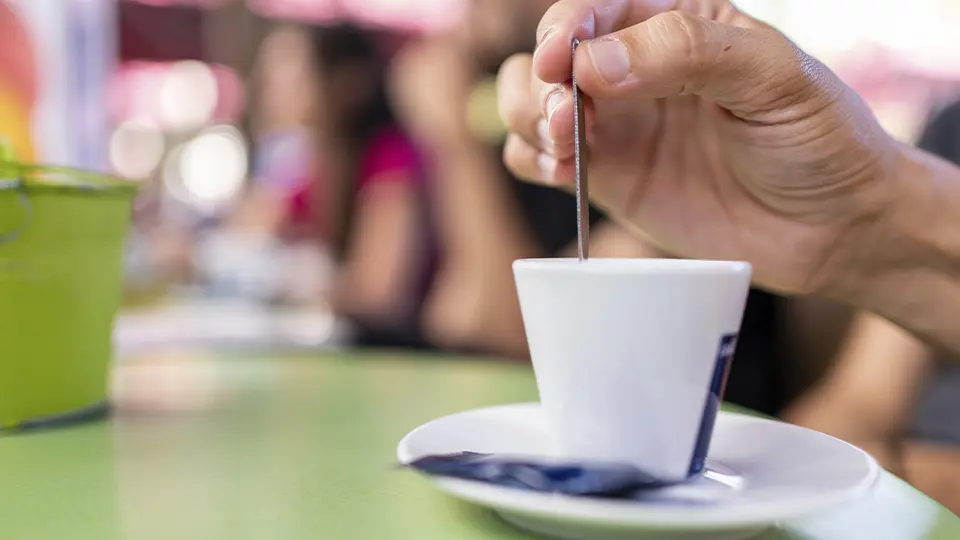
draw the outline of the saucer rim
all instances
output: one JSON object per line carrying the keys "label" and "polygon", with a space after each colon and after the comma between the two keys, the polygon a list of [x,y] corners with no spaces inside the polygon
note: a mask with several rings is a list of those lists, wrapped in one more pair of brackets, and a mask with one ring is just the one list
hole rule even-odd
{"label": "saucer rim", "polygon": [[[808,498],[804,504],[777,502],[747,507],[714,509],[697,506],[680,506],[672,507],[641,501],[612,501],[524,491],[462,479],[425,477],[442,491],[459,499],[491,509],[499,513],[606,527],[699,531],[764,527],[802,518],[863,499],[873,491],[882,475],[882,469],[870,454],[844,441],[817,431],[772,419],[730,411],[720,411],[717,420],[718,429],[729,422],[743,422],[783,429],[801,430],[809,436],[823,437],[854,450],[863,458],[868,470],[859,483],[834,493]],[[415,428],[401,439],[396,450],[398,461],[404,465],[417,457],[410,450],[411,442],[436,423],[449,421],[457,417],[480,414],[527,414],[541,408],[537,401],[475,408],[438,417]]]}

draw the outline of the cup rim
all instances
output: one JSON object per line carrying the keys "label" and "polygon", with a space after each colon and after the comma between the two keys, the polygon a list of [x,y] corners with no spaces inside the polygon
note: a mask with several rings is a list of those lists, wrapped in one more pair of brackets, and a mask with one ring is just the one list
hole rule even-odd
{"label": "cup rim", "polygon": [[532,258],[515,260],[513,264],[514,271],[531,271],[598,274],[643,274],[664,272],[690,274],[741,273],[749,273],[753,270],[750,263],[742,261],[651,258],[592,258],[582,262],[576,258]]}

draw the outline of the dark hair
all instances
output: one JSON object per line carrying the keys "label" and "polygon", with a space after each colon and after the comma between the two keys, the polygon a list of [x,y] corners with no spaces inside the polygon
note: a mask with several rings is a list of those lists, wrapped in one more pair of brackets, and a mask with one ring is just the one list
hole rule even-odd
{"label": "dark hair", "polygon": [[313,35],[314,58],[319,72],[324,73],[334,72],[339,68],[358,63],[367,65],[378,78],[375,82],[376,91],[369,101],[361,107],[347,125],[348,135],[364,135],[394,120],[390,108],[382,78],[385,68],[384,61],[374,33],[349,24],[340,24],[335,26],[319,27],[314,30]]}
{"label": "dark hair", "polygon": [[330,227],[328,240],[335,256],[339,257],[345,250],[353,223],[356,186],[364,148],[369,139],[381,129],[394,121],[383,79],[385,64],[374,33],[350,24],[338,24],[333,26],[315,27],[312,34],[313,55],[317,72],[322,76],[335,73],[342,68],[359,64],[368,67],[374,79],[374,90],[369,99],[355,110],[337,126],[335,136],[344,146],[343,158],[348,160],[338,178],[323,178],[324,190],[329,197],[327,211],[335,212],[335,216],[328,223]]}
{"label": "dark hair", "polygon": [[937,155],[954,163],[960,165],[960,101],[955,101],[940,109],[935,109],[931,112],[918,142],[918,146],[922,149]]}

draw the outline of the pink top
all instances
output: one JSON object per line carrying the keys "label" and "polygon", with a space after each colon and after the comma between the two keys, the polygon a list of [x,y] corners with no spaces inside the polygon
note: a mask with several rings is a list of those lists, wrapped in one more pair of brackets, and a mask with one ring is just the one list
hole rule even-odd
{"label": "pink top", "polygon": [[424,177],[419,156],[413,145],[401,131],[395,127],[391,126],[380,130],[371,140],[363,156],[359,174],[359,180],[358,189],[363,189],[371,185],[385,182],[404,181],[416,184],[422,184]]}
{"label": "pink top", "polygon": [[[418,188],[424,183],[425,176],[419,154],[414,146],[400,129],[394,126],[388,126],[383,128],[370,139],[363,153],[358,171],[358,179],[356,187],[356,195],[375,185],[389,183],[402,182]],[[305,182],[291,194],[288,218],[292,227],[297,230],[311,230],[316,233],[317,213],[313,210],[314,200],[312,192],[321,179],[316,182]]]}

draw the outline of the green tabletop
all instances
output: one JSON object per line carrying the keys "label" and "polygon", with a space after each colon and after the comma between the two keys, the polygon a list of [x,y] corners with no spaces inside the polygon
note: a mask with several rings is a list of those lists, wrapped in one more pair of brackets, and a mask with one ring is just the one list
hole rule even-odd
{"label": "green tabletop", "polygon": [[[111,420],[63,429],[0,438],[0,539],[133,540],[241,540],[245,539],[320,540],[476,540],[532,538],[500,522],[492,513],[459,503],[435,490],[428,481],[393,467],[396,442],[410,429],[438,416],[479,406],[535,400],[533,376],[525,366],[461,359],[355,354],[244,356],[193,352],[140,356],[119,362],[113,382],[117,411]],[[835,516],[793,524],[765,535],[762,540],[955,540],[960,538],[960,519],[890,475],[885,475],[873,497]]]}

